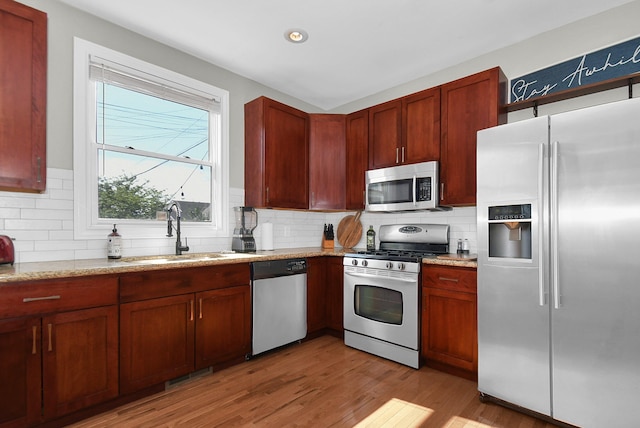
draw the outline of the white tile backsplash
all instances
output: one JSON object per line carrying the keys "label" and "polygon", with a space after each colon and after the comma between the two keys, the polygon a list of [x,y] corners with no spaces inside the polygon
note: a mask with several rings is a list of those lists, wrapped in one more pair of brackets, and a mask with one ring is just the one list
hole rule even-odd
{"label": "white tile backsplash", "polygon": [[[41,194],[10,192],[0,192],[0,233],[15,238],[16,262],[30,262],[100,258],[106,258],[106,239],[75,240],[73,230],[73,171],[49,168],[47,172],[47,190]],[[319,212],[258,209],[258,226],[255,232],[257,248],[262,249],[262,229],[260,225],[267,221],[273,224],[273,248],[320,247],[324,223],[333,224],[336,232],[340,219],[355,212]],[[440,212],[380,213],[362,213],[363,236],[356,247],[365,247],[365,234],[370,224],[378,232],[380,226],[386,224],[411,223],[426,223],[447,224],[451,225],[450,250],[455,251],[457,239],[469,239],[471,252],[476,252],[476,207],[467,207]],[[211,252],[231,249],[231,235],[234,224],[233,207],[243,205],[244,189],[231,188],[229,193],[230,205],[230,236],[221,238],[200,238],[187,236],[190,252]],[[123,235],[123,256],[157,255],[174,253],[175,240],[163,237],[142,239],[128,239]]]}

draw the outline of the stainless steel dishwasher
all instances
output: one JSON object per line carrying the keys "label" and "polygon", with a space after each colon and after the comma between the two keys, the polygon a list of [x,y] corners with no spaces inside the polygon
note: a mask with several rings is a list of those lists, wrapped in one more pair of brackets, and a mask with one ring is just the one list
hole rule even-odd
{"label": "stainless steel dishwasher", "polygon": [[293,259],[277,260],[252,263],[252,312],[253,316],[252,341],[252,355],[256,355],[281,346],[303,339],[306,335],[307,329],[307,283],[307,270],[306,259]]}

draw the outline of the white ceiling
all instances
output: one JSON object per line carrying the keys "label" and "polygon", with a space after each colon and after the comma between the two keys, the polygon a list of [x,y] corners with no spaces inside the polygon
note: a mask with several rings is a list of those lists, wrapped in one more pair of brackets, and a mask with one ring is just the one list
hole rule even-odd
{"label": "white ceiling", "polygon": [[[452,0],[182,0],[178,1],[154,0],[60,0],[65,3],[205,60],[325,110],[331,109],[446,68],[547,31],[626,3],[630,0]],[[295,45],[285,40],[284,32],[292,28],[301,28],[308,32],[310,38],[303,44]]]}

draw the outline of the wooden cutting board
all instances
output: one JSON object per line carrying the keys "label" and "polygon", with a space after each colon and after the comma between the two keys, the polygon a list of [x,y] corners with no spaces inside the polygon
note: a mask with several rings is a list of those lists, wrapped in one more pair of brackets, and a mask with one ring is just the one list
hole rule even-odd
{"label": "wooden cutting board", "polygon": [[361,212],[359,211],[354,215],[350,215],[346,216],[339,222],[337,230],[337,239],[339,244],[344,248],[353,248],[353,246],[357,245],[361,238],[362,234],[362,225],[360,221]]}

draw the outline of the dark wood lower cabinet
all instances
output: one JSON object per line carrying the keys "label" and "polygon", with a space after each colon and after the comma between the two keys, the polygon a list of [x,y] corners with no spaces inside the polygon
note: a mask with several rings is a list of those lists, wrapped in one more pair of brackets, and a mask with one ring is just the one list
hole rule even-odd
{"label": "dark wood lower cabinet", "polygon": [[43,317],[29,317],[0,321],[0,426],[27,426],[66,415],[80,409],[118,397],[118,320],[117,305],[104,307],[59,313]]}
{"label": "dark wood lower cabinet", "polygon": [[117,397],[118,393],[118,312],[117,305],[55,314],[43,318],[43,380],[44,414],[45,419],[52,419],[95,404]]}
{"label": "dark wood lower cabinet", "polygon": [[193,294],[188,294],[128,303],[120,305],[120,392],[125,394],[187,374],[194,370],[194,355],[195,303]]}
{"label": "dark wood lower cabinet", "polygon": [[198,370],[236,359],[243,359],[251,350],[251,323],[250,272],[248,263],[221,266],[132,274],[121,277],[120,300],[120,394],[129,394],[171,380]]}
{"label": "dark wood lower cabinet", "polygon": [[197,311],[195,336],[196,352],[196,370],[211,366],[242,356],[250,355],[251,349],[251,305],[250,286],[246,285],[202,292],[196,295]]}
{"label": "dark wood lower cabinet", "polygon": [[422,334],[421,355],[426,365],[471,379],[477,379],[477,314],[476,269],[470,268],[425,265],[423,271],[422,306]]}
{"label": "dark wood lower cabinet", "polygon": [[40,421],[42,412],[41,326],[41,317],[0,320],[0,427],[14,427],[30,425]]}
{"label": "dark wood lower cabinet", "polygon": [[328,257],[326,268],[326,277],[327,297],[326,314],[327,324],[328,328],[343,335],[343,304],[344,298],[343,275],[343,257]]}
{"label": "dark wood lower cabinet", "polygon": [[326,269],[328,257],[307,258],[307,334],[313,336],[327,327],[327,319],[326,315],[327,307],[327,298]]}
{"label": "dark wood lower cabinet", "polygon": [[244,286],[232,287],[185,295],[173,296],[123,304],[120,310],[121,317],[120,386],[121,393],[129,393],[185,375],[191,372],[249,354],[251,349],[251,313],[250,290],[248,284]]}
{"label": "dark wood lower cabinet", "polygon": [[343,330],[343,258],[328,256],[307,259],[307,332],[309,336],[327,329],[334,334],[342,334]]}

